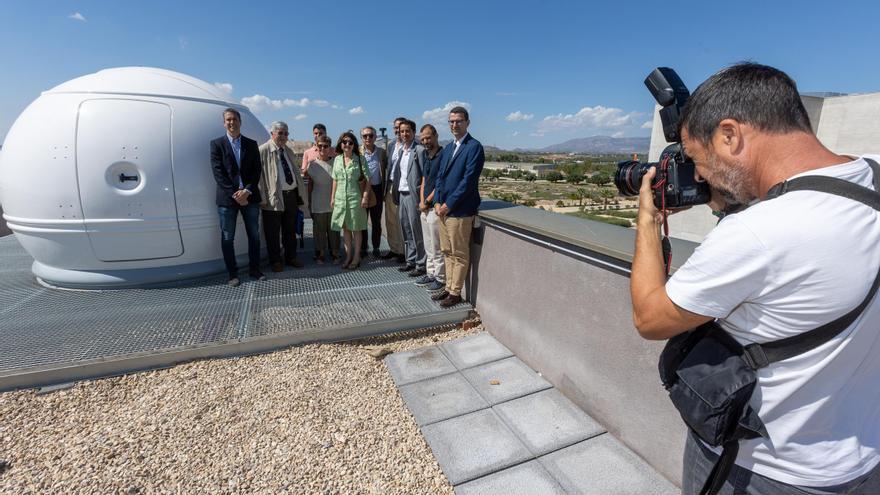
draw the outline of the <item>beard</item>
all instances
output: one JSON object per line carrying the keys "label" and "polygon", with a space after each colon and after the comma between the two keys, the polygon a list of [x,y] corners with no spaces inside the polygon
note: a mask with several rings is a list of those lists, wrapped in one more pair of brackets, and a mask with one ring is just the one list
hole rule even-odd
{"label": "beard", "polygon": [[741,162],[737,161],[732,164],[724,164],[715,156],[710,156],[709,161],[710,169],[713,171],[711,179],[706,178],[710,185],[724,198],[725,202],[729,205],[739,204],[744,205],[748,204],[756,198],[752,193],[754,180],[747,172]]}

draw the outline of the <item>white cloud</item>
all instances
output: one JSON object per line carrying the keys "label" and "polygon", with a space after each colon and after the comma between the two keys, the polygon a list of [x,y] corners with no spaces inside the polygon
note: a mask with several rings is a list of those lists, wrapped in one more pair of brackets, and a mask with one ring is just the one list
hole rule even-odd
{"label": "white cloud", "polygon": [[509,122],[517,122],[531,120],[534,116],[534,114],[525,114],[519,111],[515,111],[506,116],[506,120]]}
{"label": "white cloud", "polygon": [[650,120],[645,122],[639,127],[642,129],[652,129],[653,127],[653,122],[654,121]]}
{"label": "white cloud", "polygon": [[[306,97],[299,99],[293,99],[289,98],[283,99],[273,99],[261,94],[255,94],[255,95],[247,97],[241,99],[241,103],[248,107],[254,112],[260,112],[266,110],[276,110],[288,107],[306,107],[310,106],[319,107],[326,107],[330,105],[329,101],[318,99],[311,99]],[[338,108],[336,105],[334,108]]]}
{"label": "white cloud", "polygon": [[307,118],[307,115],[303,113],[300,113],[293,117],[293,120],[298,121],[303,120]]}
{"label": "white cloud", "polygon": [[365,111],[363,107],[362,106],[359,106],[352,108],[349,110],[349,114],[353,115],[357,115],[365,113]]}
{"label": "white cloud", "polygon": [[450,101],[443,106],[429,110],[424,111],[422,115],[423,120],[438,125],[443,125],[447,123],[449,111],[456,106],[460,106],[465,108],[469,111],[471,110],[471,106],[468,102],[454,101]]}
{"label": "white cloud", "polygon": [[621,138],[625,136],[625,134],[623,131],[620,131],[613,133],[611,137],[616,138]]}
{"label": "white cloud", "polygon": [[603,129],[614,128],[632,125],[634,121],[640,114],[636,112],[625,113],[622,109],[598,105],[594,107],[584,107],[574,114],[559,114],[547,116],[538,124],[537,134],[542,135],[556,131],[576,129]]}
{"label": "white cloud", "polygon": [[71,19],[83,22],[87,22],[87,19],[79,12],[74,12],[67,17]]}
{"label": "white cloud", "polygon": [[232,95],[234,89],[232,83],[215,82],[214,85],[218,90],[228,97]]}
{"label": "white cloud", "polygon": [[518,136],[519,135],[519,131],[514,131],[512,135],[514,137]]}
{"label": "white cloud", "polygon": [[[336,104],[331,105],[331,108],[334,109],[339,109],[341,108],[340,105]],[[322,105],[325,106],[327,105]]]}

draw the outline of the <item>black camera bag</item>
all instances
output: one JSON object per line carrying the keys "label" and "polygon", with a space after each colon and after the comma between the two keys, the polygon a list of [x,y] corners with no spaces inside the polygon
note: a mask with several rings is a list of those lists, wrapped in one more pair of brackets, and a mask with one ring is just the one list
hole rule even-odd
{"label": "black camera bag", "polygon": [[[843,316],[818,328],[785,339],[759,344],[741,345],[714,321],[705,324],[670,339],[661,354],[658,366],[662,383],[667,390],[674,405],[691,431],[706,444],[722,448],[722,453],[700,491],[700,495],[712,495],[718,492],[727,478],[738,453],[740,440],[768,436],[763,423],[749,403],[757,381],[756,371],[768,365],[803,353],[828,342],[853,323],[873,298],[880,284],[879,272],[868,294],[859,305]],[[866,159],[872,169],[875,191],[838,178],[823,176],[805,176],[778,184],[769,191],[767,201],[788,192],[806,190],[828,193],[859,201],[880,212],[880,166],[874,160]]]}

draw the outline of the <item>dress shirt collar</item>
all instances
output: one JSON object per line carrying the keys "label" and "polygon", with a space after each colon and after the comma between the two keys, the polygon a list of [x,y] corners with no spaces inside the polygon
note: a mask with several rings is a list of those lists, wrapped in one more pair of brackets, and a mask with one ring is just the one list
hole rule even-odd
{"label": "dress shirt collar", "polygon": [[227,132],[226,134],[230,144],[240,143],[241,139],[241,134],[239,134],[239,136],[234,138]]}

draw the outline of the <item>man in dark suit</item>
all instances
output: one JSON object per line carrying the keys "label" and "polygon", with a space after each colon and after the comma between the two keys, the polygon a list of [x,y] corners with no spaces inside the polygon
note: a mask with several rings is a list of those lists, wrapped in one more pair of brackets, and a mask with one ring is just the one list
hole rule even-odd
{"label": "man in dark suit", "polygon": [[485,158],[482,144],[468,134],[469,118],[468,111],[462,107],[454,107],[449,114],[449,123],[454,139],[443,151],[443,157],[435,185],[434,209],[440,220],[440,235],[441,251],[444,255],[447,275],[446,290],[431,297],[435,300],[439,300],[442,307],[450,307],[462,302],[461,292],[469,269],[470,251],[470,240],[475,218],[480,202],[478,187],[480,175],[484,165]]}
{"label": "man in dark suit", "polygon": [[[381,254],[380,249],[382,230],[382,215],[384,200],[384,185],[386,181],[387,169],[387,157],[385,150],[375,144],[377,136],[376,129],[370,125],[361,129],[361,135],[363,142],[361,153],[366,161],[370,172],[370,183],[377,203],[372,207],[367,209],[371,223],[372,235],[373,256],[378,258]],[[368,251],[367,230],[362,231],[363,241],[361,251],[362,258],[366,256]]]}
{"label": "man in dark suit", "polygon": [[266,280],[259,268],[260,256],[260,239],[259,222],[261,197],[258,185],[262,170],[258,144],[253,140],[241,135],[241,114],[233,108],[226,108],[223,113],[224,125],[227,134],[210,142],[211,163],[216,186],[216,200],[219,215],[221,232],[221,248],[229,278],[228,283],[232,287],[240,285],[234,249],[234,240],[238,212],[242,215],[248,239],[249,271],[250,277],[256,280]]}

